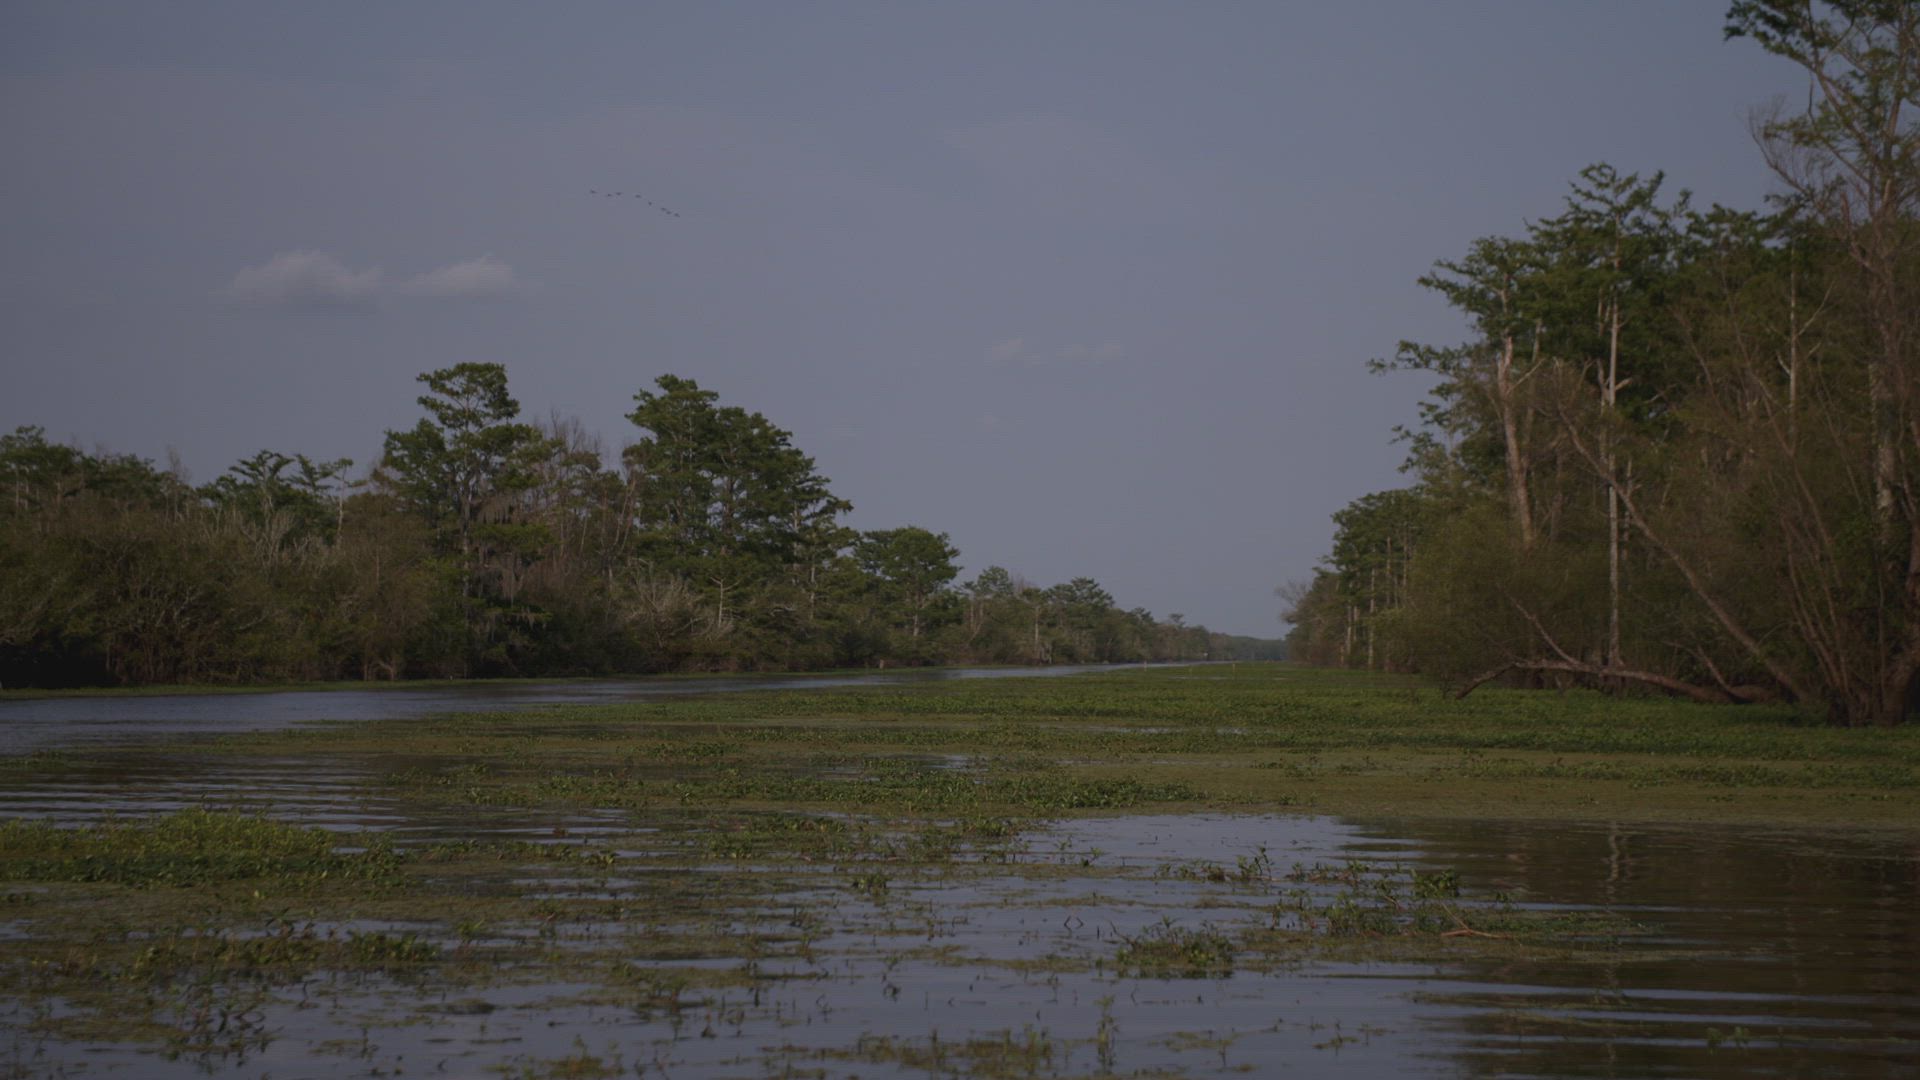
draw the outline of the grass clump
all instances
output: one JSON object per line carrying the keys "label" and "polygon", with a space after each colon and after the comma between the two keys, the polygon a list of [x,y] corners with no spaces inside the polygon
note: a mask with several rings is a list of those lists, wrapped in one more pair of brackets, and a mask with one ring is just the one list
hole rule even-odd
{"label": "grass clump", "polygon": [[1271,931],[1281,937],[1303,934],[1336,939],[1496,939],[1528,945],[1573,948],[1594,940],[1612,940],[1642,929],[1622,917],[1599,911],[1555,912],[1522,909],[1503,896],[1489,901],[1463,899],[1459,876],[1453,869],[1423,870],[1391,863],[1376,864],[1363,860],[1349,860],[1339,865],[1295,865],[1280,881],[1288,886],[1272,909]]}
{"label": "grass clump", "polygon": [[330,878],[368,884],[389,883],[398,875],[401,857],[385,837],[375,837],[363,850],[341,851],[334,834],[238,813],[194,808],[148,819],[112,819],[86,827],[64,828],[42,821],[11,820],[0,825],[0,880],[12,882],[116,884],[133,888],[178,887],[266,878],[309,882]]}
{"label": "grass clump", "polygon": [[148,936],[133,953],[131,961],[120,971],[98,970],[94,976],[108,975],[136,983],[223,979],[247,979],[275,983],[294,982],[315,970],[395,973],[412,970],[441,958],[441,948],[413,933],[324,929],[315,924],[281,920],[259,933],[211,926],[173,929]]}
{"label": "grass clump", "polygon": [[1122,936],[1114,961],[1124,974],[1145,978],[1221,978],[1232,975],[1236,946],[1232,938],[1211,925],[1194,928],[1183,927],[1165,918],[1133,936]]}
{"label": "grass clump", "polygon": [[937,1033],[923,1039],[877,1034],[862,1035],[850,1049],[817,1053],[818,1057],[843,1059],[935,1076],[966,1076],[992,1080],[1057,1075],[1057,1062],[1073,1045],[1055,1037],[1047,1029],[1028,1026],[1017,1032],[1009,1030],[958,1040],[942,1040]]}

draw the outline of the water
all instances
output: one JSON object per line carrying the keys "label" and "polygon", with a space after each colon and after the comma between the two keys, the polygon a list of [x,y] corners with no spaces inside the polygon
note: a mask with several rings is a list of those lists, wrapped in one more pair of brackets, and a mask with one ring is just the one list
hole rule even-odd
{"label": "water", "polygon": [[365,689],[255,693],[72,697],[0,701],[0,755],[26,753],[49,748],[175,735],[202,735],[288,729],[327,722],[403,718],[443,713],[508,711],[550,704],[593,704],[751,690],[795,690],[912,684],[985,678],[1038,678],[1123,669],[1090,664],[1023,668],[952,668],[819,676],[785,675],[703,678],[610,679],[563,682],[490,683],[465,686],[414,688],[403,685]]}
{"label": "water", "polygon": [[[66,1010],[66,1002],[0,998],[0,1075],[215,1076],[538,1075],[922,1077],[931,1075],[1698,1076],[1920,1076],[1920,847],[1912,837],[1795,830],[1521,822],[1355,822],[1308,815],[1135,815],[1051,822],[994,861],[898,870],[883,891],[849,889],[850,866],[774,862],[693,868],[652,858],[687,840],[622,811],[422,808],[383,779],[415,762],[321,754],[268,760],[197,753],[190,741],[138,749],[92,746],[69,767],[0,777],[0,816],[79,821],[203,805],[240,807],[337,830],[391,832],[404,846],[459,837],[607,844],[621,853],[612,869],[507,867],[497,887],[584,903],[687,894],[690,925],[726,938],[784,942],[751,962],[633,920],[584,921],[547,932],[549,948],[618,961],[630,978],[524,983],[507,971],[475,983],[321,973],[271,992],[221,987],[180,1007],[183,1028],[218,1015],[241,1043],[165,1058],[140,1045],[35,1034],[36,1010]],[[1472,939],[1413,961],[1393,950],[1266,952],[1244,946],[1275,921],[1292,889],[1331,904],[1341,886],[1293,879],[1290,868],[1360,863],[1388,875],[1455,873],[1466,898],[1507,897],[1518,910],[1595,918],[1558,956]],[[30,722],[95,741],[130,732],[155,706],[193,732],[480,705],[493,690],[37,702],[92,710]],[[1209,932],[1243,943],[1231,961],[1182,977],[1127,966],[1127,943]],[[571,684],[532,691],[500,706],[633,695],[636,685]],[[455,948],[449,929],[428,919],[337,927],[417,932]],[[703,991],[688,973],[741,974],[749,962],[752,976]],[[824,680],[768,680],[753,686],[832,685]],[[717,887],[743,873],[754,879],[744,891]],[[24,932],[24,924],[0,923],[0,942]],[[698,682],[670,692],[738,687]],[[502,941],[534,930],[497,927]]]}
{"label": "water", "polygon": [[[1315,816],[1140,816],[1059,822],[1030,838],[1012,866],[898,879],[883,897],[851,896],[825,876],[783,878],[762,901],[708,913],[739,935],[777,931],[800,911],[818,918],[808,954],[769,956],[755,964],[763,988],[691,994],[684,1010],[605,998],[584,984],[448,988],[323,977],[258,1012],[273,1040],[254,1053],[167,1063],[126,1047],[16,1044],[49,1060],[147,1076],[351,1076],[383,1070],[474,1076],[501,1065],[534,1071],[582,1054],[667,1076],[924,1076],[936,1051],[957,1076],[1022,1062],[1011,1075],[1079,1075],[1160,1070],[1170,1074],[1625,1076],[1913,1076],[1920,1040],[1920,865],[1913,850],[1855,837],[1735,829],[1679,830],[1484,822],[1461,825],[1354,824]],[[1578,960],[1543,960],[1465,949],[1449,963],[1249,961],[1197,978],[1144,977],[1116,964],[1119,943],[1166,927],[1235,931],[1267,924],[1288,866],[1353,861],[1458,872],[1469,895],[1506,891],[1531,910],[1606,911],[1650,928],[1633,949],[1586,948]],[[642,895],[661,884],[643,866],[603,878],[560,874],[530,883],[552,897]],[[569,930],[556,947],[614,949],[644,971],[658,946],[633,926],[603,925]],[[1208,862],[1227,867],[1264,849],[1272,876],[1226,884],[1172,871]],[[737,969],[739,960],[674,953],[671,968]],[[594,815],[575,816],[571,828],[595,828]]]}

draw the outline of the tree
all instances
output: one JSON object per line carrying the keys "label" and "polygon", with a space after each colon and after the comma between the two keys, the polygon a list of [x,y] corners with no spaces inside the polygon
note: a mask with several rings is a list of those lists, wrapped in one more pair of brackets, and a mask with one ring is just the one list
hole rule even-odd
{"label": "tree", "polygon": [[1079,577],[1048,589],[1048,598],[1057,615],[1059,634],[1058,650],[1071,662],[1104,662],[1112,660],[1121,635],[1120,625],[1113,617],[1118,615],[1112,595],[1091,578]]}
{"label": "tree", "polygon": [[505,368],[498,364],[464,363],[417,376],[432,392],[416,399],[429,415],[408,432],[387,432],[379,473],[397,496],[444,536],[447,546],[465,557],[475,550],[475,533],[489,504],[526,486],[532,469],[546,448],[537,428],[517,421],[520,404],[509,395]]}
{"label": "tree", "polygon": [[1025,607],[1019,600],[1020,584],[1010,572],[1000,566],[990,566],[961,588],[965,597],[962,644],[971,659],[1000,663],[1012,663],[1024,654]]}
{"label": "tree", "polygon": [[1826,621],[1814,653],[1830,652],[1827,697],[1837,717],[1890,724],[1904,716],[1920,679],[1920,465],[1920,205],[1920,6],[1900,0],[1847,0],[1817,5],[1807,0],[1740,0],[1728,9],[1727,36],[1748,37],[1806,70],[1810,85],[1807,108],[1794,114],[1779,106],[1755,124],[1771,169],[1790,188],[1794,207],[1846,257],[1850,280],[1841,294],[1866,332],[1854,351],[1866,385],[1873,545],[1867,565],[1855,567],[1872,582],[1870,603],[1853,618]]}
{"label": "tree", "polygon": [[347,458],[317,463],[303,454],[286,455],[266,449],[231,466],[227,473],[201,489],[202,496],[215,507],[235,515],[261,558],[271,564],[279,561],[287,545],[320,543],[338,532],[345,502],[340,479],[353,462]]}
{"label": "tree", "polygon": [[1290,626],[1285,640],[1288,657],[1294,661],[1320,667],[1345,667],[1350,650],[1345,641],[1348,606],[1338,595],[1338,577],[1325,569],[1317,569],[1310,581],[1292,581],[1274,590],[1284,604],[1280,618]]}
{"label": "tree", "polygon": [[549,453],[550,445],[535,426],[518,421],[519,403],[509,395],[506,370],[500,364],[464,363],[418,376],[431,392],[416,399],[429,415],[408,432],[387,432],[382,459],[373,477],[377,487],[392,494],[434,531],[441,551],[457,559],[462,595],[469,599],[467,622],[477,661],[485,669],[515,671],[515,653],[525,645],[524,629],[540,614],[516,602],[521,575],[551,541],[545,529],[525,516],[517,498],[534,482],[537,464]]}
{"label": "tree", "polygon": [[862,570],[871,578],[888,609],[893,613],[893,622],[908,629],[909,651],[920,653],[920,642],[928,624],[931,609],[945,596],[958,571],[953,561],[959,554],[945,533],[936,534],[921,527],[910,526],[864,533],[854,547],[854,555]]}
{"label": "tree", "polygon": [[1391,650],[1382,650],[1380,624],[1405,603],[1410,594],[1409,569],[1432,512],[1431,499],[1418,489],[1402,489],[1365,495],[1333,515],[1337,533],[1329,560],[1336,576],[1337,592],[1346,605],[1344,658],[1350,664],[1364,657],[1364,667],[1397,669]]}
{"label": "tree", "polygon": [[[1507,502],[1521,547],[1532,548],[1536,532],[1532,475],[1536,464],[1532,433],[1535,412],[1530,403],[1530,382],[1542,366],[1543,314],[1534,310],[1543,254],[1531,242],[1489,237],[1474,241],[1464,259],[1438,262],[1418,283],[1441,294],[1469,319],[1478,337],[1465,345],[1442,348],[1402,341],[1393,361],[1372,363],[1375,372],[1401,369],[1424,370],[1441,377],[1422,413],[1426,426],[1452,435],[1472,438],[1482,431],[1496,431],[1499,444],[1456,448],[1455,452],[1483,484],[1490,465],[1504,473]],[[1429,434],[1402,434],[1415,443],[1412,464],[1431,482],[1439,479],[1449,456]]]}
{"label": "tree", "polygon": [[763,620],[784,618],[790,605],[772,602],[768,586],[784,578],[802,590],[795,595],[811,608],[823,569],[846,543],[838,520],[852,505],[833,495],[811,458],[792,446],[790,435],[760,414],[718,405],[718,396],[689,380],[665,374],[656,381],[657,391],[640,391],[629,419],[646,433],[623,452],[636,523],[636,551],[655,574],[681,577],[709,597],[714,631],[729,635],[743,606],[742,593],[758,588],[766,604],[745,604],[748,617]]}
{"label": "tree", "polygon": [[781,428],[672,375],[635,396],[640,438],[623,453],[624,471],[608,470],[598,441],[564,417],[539,426],[523,423],[500,365],[464,364],[421,375],[423,416],[411,430],[387,432],[381,457],[365,483],[344,482],[349,463],[262,449],[199,489],[142,459],[50,444],[36,427],[0,436],[0,683],[37,685],[453,676],[477,673],[548,674],[939,661],[966,655],[1004,661],[1138,657],[1150,640],[1159,655],[1201,654],[1210,646],[1203,628],[1160,627],[1144,612],[1123,613],[1091,578],[1043,589],[990,567],[961,600],[952,587],[957,553],[946,535],[916,526],[858,534],[840,521],[850,508]]}
{"label": "tree", "polygon": [[1660,174],[1643,181],[1635,174],[1623,175],[1605,163],[1584,168],[1562,215],[1536,225],[1532,231],[1548,255],[1547,289],[1556,293],[1562,310],[1550,317],[1554,348],[1590,375],[1604,422],[1596,431],[1606,510],[1608,603],[1604,663],[1616,667],[1624,663],[1621,628],[1623,579],[1622,529],[1614,428],[1617,422],[1648,422],[1671,405],[1665,394],[1672,384],[1662,366],[1659,294],[1669,270],[1676,241],[1674,217],[1685,212],[1688,196],[1683,192],[1673,210],[1659,206]]}
{"label": "tree", "polygon": [[1805,68],[1811,84],[1808,107],[1796,115],[1778,107],[1755,122],[1771,169],[1791,188],[1799,204],[1830,226],[1861,273],[1878,345],[1867,361],[1874,413],[1875,507],[1883,529],[1892,533],[1896,499],[1910,464],[1902,461],[1902,413],[1912,410],[1911,338],[1914,332],[1912,262],[1919,239],[1913,221],[1920,199],[1920,8],[1904,0],[1841,0],[1817,5],[1809,0],[1740,0],[1729,7],[1726,36],[1753,38],[1765,49]]}

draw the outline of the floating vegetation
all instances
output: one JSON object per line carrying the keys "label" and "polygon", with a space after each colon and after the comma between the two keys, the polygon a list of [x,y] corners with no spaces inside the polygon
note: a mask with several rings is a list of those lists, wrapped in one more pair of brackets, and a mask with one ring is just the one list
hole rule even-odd
{"label": "floating vegetation", "polygon": [[[1562,713],[1486,691],[1472,710],[1358,677],[1246,668],[690,700],[375,723],[128,750],[82,751],[0,774],[0,794],[100,774],[117,780],[134,753],[282,816],[212,806],[0,823],[0,1011],[13,1042],[0,1045],[0,1077],[91,1067],[160,1075],[280,1075],[290,1059],[319,1075],[1192,1075],[1230,1070],[1316,1072],[1334,1060],[1377,1073],[1425,1067],[1436,1053],[1499,1072],[1471,1025],[1635,1046],[1641,1054],[1741,1054],[1781,1073],[1803,1068],[1780,1050],[1779,1028],[1859,1034],[1850,996],[1872,979],[1887,1037],[1846,1043],[1855,1072],[1898,1060],[1920,1034],[1909,957],[1884,955],[1901,931],[1858,938],[1843,912],[1914,886],[1913,858],[1868,846],[1842,858],[1831,834],[1635,830],[1630,816],[1792,814],[1780,823],[1899,813],[1919,756],[1912,735],[1862,732],[1877,757],[1780,713],[1694,710],[1695,731],[1673,728],[1671,707],[1567,695]],[[1764,984],[1773,926],[1728,925],[1725,909],[1779,903],[1778,882],[1791,880],[1821,917],[1788,922],[1801,991]],[[1280,809],[1368,803],[1416,816],[1370,829]],[[221,778],[266,775],[295,787],[304,772],[328,777],[332,801],[308,804]],[[1751,997],[1711,998],[1717,987],[1771,994],[1795,1012],[1772,1025]],[[1664,884],[1695,874],[1716,882],[1708,903]],[[1502,822],[1514,816],[1605,816],[1595,825]],[[1773,753],[1805,735],[1808,762]],[[1688,1057],[1667,1072],[1713,1071]]]}
{"label": "floating vegetation", "polygon": [[325,831],[272,821],[259,816],[201,809],[188,809],[146,820],[110,819],[82,828],[62,828],[49,823],[14,820],[0,822],[0,880],[24,882],[108,883],[133,887],[182,887],[264,878],[310,884],[330,877],[371,886],[396,882],[401,860],[389,836],[371,835],[360,850],[342,850],[338,837]]}
{"label": "floating vegetation", "polygon": [[1122,936],[1114,960],[1120,971],[1137,978],[1221,978],[1231,975],[1237,948],[1232,939],[1211,924],[1190,928],[1176,925],[1169,916],[1131,936]]}
{"label": "floating vegetation", "polygon": [[961,1076],[987,1078],[1012,1078],[1056,1075],[1056,1058],[1064,1048],[1048,1031],[1028,1026],[1016,1032],[1010,1030],[956,1040],[943,1040],[935,1033],[923,1039],[883,1035],[862,1035],[848,1050],[822,1052],[821,1058],[839,1058],[876,1065],[890,1065],[935,1076]]}

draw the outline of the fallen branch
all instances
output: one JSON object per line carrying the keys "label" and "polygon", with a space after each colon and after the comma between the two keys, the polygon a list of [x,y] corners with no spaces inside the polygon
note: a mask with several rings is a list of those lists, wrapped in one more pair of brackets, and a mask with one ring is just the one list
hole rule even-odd
{"label": "fallen branch", "polygon": [[1452,694],[1456,700],[1464,698],[1480,686],[1510,671],[1558,672],[1578,675],[1597,680],[1616,679],[1650,685],[1707,704],[1725,704],[1746,703],[1749,699],[1715,688],[1703,687],[1661,674],[1634,669],[1593,664],[1564,659],[1558,660],[1544,658],[1508,662],[1470,680]]}
{"label": "fallen branch", "polygon": [[1457,929],[1441,932],[1440,937],[1447,938],[1467,936],[1495,939],[1504,939],[1505,935],[1498,934],[1474,929],[1467,925],[1463,917],[1455,907],[1442,904],[1443,908],[1456,924]]}

